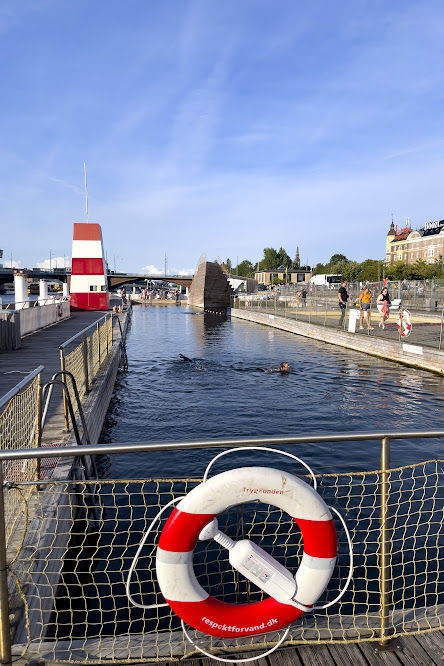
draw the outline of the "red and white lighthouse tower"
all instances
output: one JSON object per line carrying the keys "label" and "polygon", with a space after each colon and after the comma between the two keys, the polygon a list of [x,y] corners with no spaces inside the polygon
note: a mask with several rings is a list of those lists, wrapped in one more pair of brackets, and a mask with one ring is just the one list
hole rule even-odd
{"label": "red and white lighthouse tower", "polygon": [[73,244],[72,248],[71,293],[71,309],[78,310],[107,310],[109,306],[109,293],[108,289],[106,265],[104,258],[103,244],[100,224],[90,223],[74,223]]}

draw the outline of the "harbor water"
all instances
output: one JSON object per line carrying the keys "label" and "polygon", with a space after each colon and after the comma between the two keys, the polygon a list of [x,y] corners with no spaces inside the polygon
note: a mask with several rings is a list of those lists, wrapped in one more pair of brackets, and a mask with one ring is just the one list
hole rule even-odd
{"label": "harbor water", "polygon": [[[205,440],[232,437],[320,434],[369,431],[376,432],[399,430],[442,429],[444,379],[433,374],[252,323],[194,310],[189,307],[159,306],[155,307],[135,307],[127,342],[129,371],[120,374],[102,435],[102,442]],[[100,462],[103,475],[114,478],[199,477],[218,450],[163,452],[103,457]],[[371,470],[379,468],[379,441],[314,444],[281,447],[304,459],[316,473]],[[391,446],[391,467],[400,466],[440,456],[441,441],[432,439],[406,441],[394,440]],[[272,456],[279,465],[294,468],[294,462],[262,452],[251,451],[234,453],[219,460],[213,473],[244,464],[264,464]],[[284,359],[290,363],[291,373],[272,372]],[[191,359],[184,362],[179,353]]]}
{"label": "harbor water", "polygon": [[[442,429],[443,380],[438,376],[247,322],[173,305],[134,308],[127,340],[128,372],[120,371],[101,440],[117,443],[204,440],[216,438],[421,429]],[[200,479],[218,449],[98,456],[98,472],[104,479],[98,489],[103,520],[97,525],[88,524],[88,509],[79,515],[71,535],[48,638],[99,638],[180,630],[180,621],[169,609],[143,610],[129,605],[125,589],[128,573],[142,538],[160,508],[195,484],[184,479]],[[354,584],[340,603],[343,615],[379,613],[378,555],[379,503],[374,474],[363,477],[324,477],[320,491],[325,501],[341,510],[354,534]],[[302,541],[288,516],[285,523],[269,506],[256,501],[230,508],[218,516],[221,529],[235,539],[246,534],[292,572],[297,569]],[[379,468],[379,441],[280,446],[305,460],[316,473],[369,471]],[[197,542],[193,565],[199,582],[211,594],[230,603],[244,603],[260,599],[260,591],[236,578],[235,585],[227,554],[217,543]],[[162,522],[157,524],[143,550],[133,576],[132,589],[139,604],[163,603],[156,581],[154,560]],[[404,562],[404,550],[392,553],[393,574],[419,586],[416,601],[422,605],[442,603],[437,594],[436,580],[423,554],[420,562]],[[262,451],[240,451],[217,460],[210,474],[245,465],[274,466],[300,475],[307,471],[293,460]],[[392,467],[440,457],[440,440],[392,441]],[[332,600],[348,575],[349,560],[348,545],[343,528],[338,524],[339,560],[325,600]],[[430,532],[427,521],[418,528],[415,514],[407,518],[404,512],[394,534],[395,543]],[[399,493],[417,483],[410,472],[390,480],[392,496],[400,501]],[[421,481],[418,486],[423,516],[429,515],[435,505],[433,483],[425,495]],[[431,533],[428,556],[437,563],[438,540]],[[404,587],[398,585],[393,594],[394,603],[404,605]],[[292,371],[286,375],[274,370],[283,359],[289,361]],[[426,581],[423,564],[429,572]],[[180,353],[192,360],[181,360]]]}

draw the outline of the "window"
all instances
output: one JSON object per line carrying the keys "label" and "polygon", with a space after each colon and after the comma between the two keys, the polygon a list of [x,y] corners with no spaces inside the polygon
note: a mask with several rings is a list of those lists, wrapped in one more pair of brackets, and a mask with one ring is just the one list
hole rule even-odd
{"label": "window", "polygon": [[98,291],[98,289],[97,285],[90,285],[90,289],[89,287],[90,292],[94,292]]}
{"label": "window", "polygon": [[416,258],[419,258],[419,252],[416,252]]}
{"label": "window", "polygon": [[107,288],[106,289],[106,285],[102,285],[101,287],[101,291],[104,292],[106,292]]}
{"label": "window", "polygon": [[429,248],[428,251],[428,255],[429,257],[433,257],[434,255],[434,248]]}

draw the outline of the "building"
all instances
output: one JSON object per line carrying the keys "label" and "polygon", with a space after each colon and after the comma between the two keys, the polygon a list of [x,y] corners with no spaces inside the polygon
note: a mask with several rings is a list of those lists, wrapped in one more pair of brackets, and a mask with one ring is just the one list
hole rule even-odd
{"label": "building", "polygon": [[299,283],[310,283],[311,272],[307,272],[305,268],[299,269],[288,269],[284,266],[280,266],[276,269],[272,270],[265,270],[257,271],[254,275],[259,284],[267,285],[271,285],[276,278],[288,284]]}
{"label": "building", "polygon": [[386,263],[389,264],[399,261],[409,264],[413,264],[419,260],[425,261],[427,263],[434,263],[444,256],[444,220],[425,223],[423,229],[412,230],[409,223],[408,217],[406,227],[399,230],[392,221],[389,231],[386,238]]}

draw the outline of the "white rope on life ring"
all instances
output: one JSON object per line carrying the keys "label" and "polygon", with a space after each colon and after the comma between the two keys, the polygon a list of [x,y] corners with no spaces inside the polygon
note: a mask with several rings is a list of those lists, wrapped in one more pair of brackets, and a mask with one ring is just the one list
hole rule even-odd
{"label": "white rope on life ring", "polygon": [[404,309],[404,310],[400,311],[398,319],[398,329],[400,333],[401,337],[407,337],[410,335],[412,328],[411,319],[409,311]]}
{"label": "white rope on life ring", "polygon": [[[221,473],[194,488],[175,508],[162,531],[156,557],[157,578],[163,595],[169,606],[184,622],[203,633],[224,638],[234,638],[264,633],[285,627],[311,609],[327,586],[335,565],[337,553],[337,538],[333,518],[325,502],[307,483],[286,472],[270,468],[256,467],[244,467]],[[292,516],[302,533],[305,551],[295,577],[258,546],[246,540],[234,542],[218,531],[214,518],[229,507],[253,500],[260,500],[277,507]],[[199,584],[193,570],[193,553],[199,536],[203,539],[213,538],[230,550],[230,563],[236,557],[238,570],[264,590],[271,597],[252,604],[229,604],[213,598]]]}

